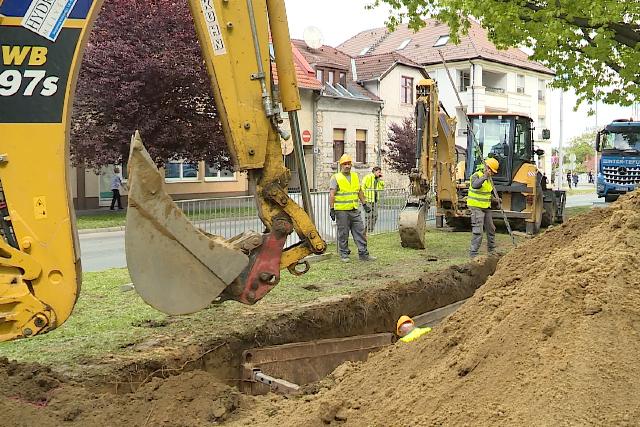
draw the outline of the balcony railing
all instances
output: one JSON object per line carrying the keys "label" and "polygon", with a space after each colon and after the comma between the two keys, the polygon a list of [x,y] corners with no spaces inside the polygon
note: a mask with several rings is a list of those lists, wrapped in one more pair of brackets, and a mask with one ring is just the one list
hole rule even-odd
{"label": "balcony railing", "polygon": [[504,94],[505,93],[505,89],[503,88],[495,87],[485,86],[485,91],[487,92]]}

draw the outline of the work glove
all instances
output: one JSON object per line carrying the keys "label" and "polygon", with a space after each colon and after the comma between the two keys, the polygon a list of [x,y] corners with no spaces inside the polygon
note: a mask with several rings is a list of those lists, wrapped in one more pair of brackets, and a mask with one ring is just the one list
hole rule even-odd
{"label": "work glove", "polygon": [[371,212],[371,208],[368,204],[364,203],[366,204],[363,204],[363,208],[366,213],[370,213]]}
{"label": "work glove", "polygon": [[331,217],[332,221],[335,221],[336,219],[336,213],[334,208],[331,208],[330,211],[330,219]]}

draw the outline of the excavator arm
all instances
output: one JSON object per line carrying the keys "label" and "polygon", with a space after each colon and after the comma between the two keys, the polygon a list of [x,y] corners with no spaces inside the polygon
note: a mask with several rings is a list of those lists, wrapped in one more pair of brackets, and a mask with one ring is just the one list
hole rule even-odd
{"label": "excavator arm", "polygon": [[[296,112],[300,107],[283,0],[189,0],[228,146],[239,171],[246,171],[253,182],[259,215],[265,226],[265,233],[246,233],[228,240],[206,234],[192,225],[164,190],[164,179],[145,149],[138,133],[132,139],[129,162],[129,205],[126,232],[127,263],[136,289],[147,303],[170,314],[194,313],[219,297],[251,304],[259,300],[278,283],[283,268],[300,275],[309,269],[303,260],[308,254],[324,252],[326,245],[313,225],[308,187],[303,186],[304,210],[286,194],[290,173],[281,160],[280,138],[288,135],[281,127],[279,104],[288,114],[298,158],[302,155]],[[32,336],[58,327],[70,316],[80,289],[81,266],[68,169],[69,155],[69,127],[75,82],[90,28],[102,5],[102,0],[0,0],[0,233],[0,341]],[[275,50],[281,100],[276,99],[271,77],[270,36]],[[301,242],[285,249],[286,237],[296,231]]]}
{"label": "excavator arm", "polygon": [[410,193],[406,204],[399,217],[399,230],[402,246],[419,249],[425,249],[426,214],[430,206],[432,187],[435,183],[439,204],[444,200],[457,204],[457,195],[455,179],[456,156],[455,151],[455,118],[451,118],[439,102],[437,84],[433,79],[423,79],[416,85],[416,106],[415,110],[416,130],[416,167],[410,172]]}

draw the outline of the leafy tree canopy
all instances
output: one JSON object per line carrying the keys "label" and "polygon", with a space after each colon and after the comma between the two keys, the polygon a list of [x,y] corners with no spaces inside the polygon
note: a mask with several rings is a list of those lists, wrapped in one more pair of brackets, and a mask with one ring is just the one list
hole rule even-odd
{"label": "leafy tree canopy", "polygon": [[636,0],[575,0],[567,1],[525,0],[374,0],[369,8],[385,3],[395,9],[387,24],[392,28],[407,19],[411,28],[418,29],[424,26],[424,17],[434,17],[451,28],[451,37],[454,42],[459,41],[459,35],[469,30],[471,16],[477,18],[486,29],[492,42],[499,48],[514,46],[526,47],[533,51],[532,59],[541,62],[558,73],[553,83],[556,88],[575,89],[579,102],[601,100],[610,104],[629,105],[640,98],[640,2]]}
{"label": "leafy tree canopy", "polygon": [[78,82],[72,128],[72,154],[74,162],[97,168],[104,165],[120,163],[128,157],[130,136],[138,128],[151,156],[159,165],[168,160],[205,161],[225,167],[230,167],[226,146],[192,20],[186,1],[158,0],[109,0],[104,6],[89,40]]}
{"label": "leafy tree canopy", "polygon": [[388,140],[384,155],[391,169],[396,172],[405,174],[409,174],[415,166],[416,144],[416,132],[415,121],[411,118],[404,118],[401,123],[392,122],[389,127],[388,136]]}

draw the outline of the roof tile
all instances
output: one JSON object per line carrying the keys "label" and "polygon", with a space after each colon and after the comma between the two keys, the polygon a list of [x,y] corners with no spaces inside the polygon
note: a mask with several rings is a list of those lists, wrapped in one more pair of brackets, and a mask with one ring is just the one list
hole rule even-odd
{"label": "roof tile", "polygon": [[[365,48],[370,47],[367,54],[377,54],[397,52],[422,65],[429,65],[442,62],[438,52],[441,49],[447,61],[458,61],[478,58],[552,75],[553,71],[541,64],[529,59],[527,54],[516,48],[509,48],[505,50],[498,50],[488,37],[487,32],[479,23],[472,21],[468,34],[461,37],[460,43],[456,45],[449,43],[440,47],[433,47],[440,36],[449,35],[449,27],[433,19],[427,19],[425,27],[416,32],[408,28],[406,24],[400,25],[391,33],[385,27],[362,31],[337,47],[349,55],[358,56]],[[398,49],[406,39],[411,39],[403,49]]]}
{"label": "roof tile", "polygon": [[357,74],[357,80],[363,82],[378,79],[382,77],[396,64],[400,64],[424,70],[423,66],[396,52],[360,56],[355,59]]}
{"label": "roof tile", "polygon": [[[292,43],[292,48],[294,64],[296,71],[296,75],[299,88],[318,90],[322,89],[323,85],[315,76],[315,72],[305,58]],[[274,61],[272,64],[272,72],[275,85],[278,83],[277,67]]]}

